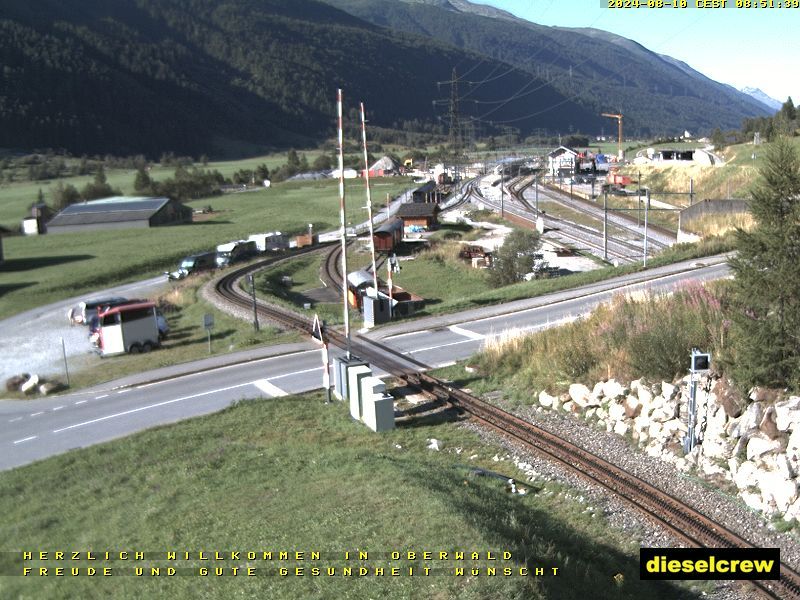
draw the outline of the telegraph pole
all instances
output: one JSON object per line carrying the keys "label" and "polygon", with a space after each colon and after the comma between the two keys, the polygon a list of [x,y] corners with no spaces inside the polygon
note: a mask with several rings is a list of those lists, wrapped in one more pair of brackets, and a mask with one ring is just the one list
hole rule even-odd
{"label": "telegraph pole", "polygon": [[363,101],[360,105],[363,148],[364,160],[364,177],[366,189],[366,196],[369,227],[370,243],[371,261],[373,277],[373,285],[378,299],[378,288],[374,239],[372,205],[369,178],[369,170],[365,123],[366,121]]}
{"label": "telegraph pole", "polygon": [[648,188],[646,191],[645,209],[644,228],[643,260],[643,266],[646,267],[647,265],[647,259],[648,237],[648,210],[650,202],[650,191]]}
{"label": "telegraph pole", "polygon": [[348,294],[348,277],[346,251],[346,228],[345,205],[345,195],[343,157],[343,134],[342,111],[342,89],[337,89],[338,142],[339,193],[340,201],[340,214],[342,262],[342,274],[343,312],[344,327],[346,340],[346,353],[347,359],[351,359],[351,346],[349,317]]}
{"label": "telegraph pole", "polygon": [[608,213],[607,198],[608,200],[608,193],[606,190],[604,193],[604,202],[603,207],[604,211],[603,230],[603,240],[604,260],[608,261],[608,237],[607,233]]}

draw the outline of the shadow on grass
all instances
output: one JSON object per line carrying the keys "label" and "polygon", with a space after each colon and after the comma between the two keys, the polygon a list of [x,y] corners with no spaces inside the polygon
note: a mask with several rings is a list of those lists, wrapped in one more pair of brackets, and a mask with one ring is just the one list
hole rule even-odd
{"label": "shadow on grass", "polygon": [[93,255],[89,255],[83,254],[81,255],[47,256],[39,257],[17,258],[7,259],[4,263],[0,264],[0,272],[24,271],[63,264],[66,263],[87,260],[97,258]]}
{"label": "shadow on grass", "polygon": [[0,284],[0,297],[7,293],[21,289],[38,284],[40,282],[34,281],[19,283],[9,284]]}
{"label": "shadow on grass", "polygon": [[[182,334],[181,337],[170,335],[167,339],[167,343],[165,343],[165,347],[170,349],[208,343],[208,338],[204,335],[201,337],[192,338],[191,334]],[[225,338],[236,333],[237,330],[229,329],[227,330],[216,331],[212,333],[211,338],[212,343],[221,341]]]}
{"label": "shadow on grass", "polygon": [[[681,588],[667,581],[640,581],[638,556],[629,556],[610,546],[590,540],[584,533],[570,524],[571,515],[565,513],[549,513],[534,507],[523,497],[508,493],[492,478],[478,477],[468,465],[466,476],[460,469],[441,473],[440,477],[431,478],[422,464],[404,464],[403,468],[411,479],[424,485],[447,502],[450,510],[478,529],[493,549],[510,551],[517,567],[526,566],[531,574],[523,580],[526,596],[565,599],[603,598],[697,599],[702,595]],[[544,568],[545,576],[532,576],[537,568]],[[616,574],[622,574],[622,583],[615,583]],[[552,567],[558,567],[558,576],[552,576]]]}

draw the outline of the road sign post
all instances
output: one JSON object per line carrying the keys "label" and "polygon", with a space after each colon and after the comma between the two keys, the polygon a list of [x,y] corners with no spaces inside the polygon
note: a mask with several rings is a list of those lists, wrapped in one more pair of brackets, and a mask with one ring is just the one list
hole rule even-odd
{"label": "road sign post", "polygon": [[253,321],[254,329],[257,333],[259,330],[259,325],[257,309],[256,292],[255,287],[254,278],[253,274],[249,274],[248,279],[251,289],[253,309]]}
{"label": "road sign post", "polygon": [[65,342],[63,337],[61,337],[62,354],[63,358],[66,381],[67,387],[70,387],[70,379],[67,361],[65,346]]}
{"label": "road sign post", "polygon": [[208,347],[208,353],[211,354],[211,331],[214,326],[214,315],[209,313],[204,314],[203,321],[203,326],[206,331],[207,335]]}

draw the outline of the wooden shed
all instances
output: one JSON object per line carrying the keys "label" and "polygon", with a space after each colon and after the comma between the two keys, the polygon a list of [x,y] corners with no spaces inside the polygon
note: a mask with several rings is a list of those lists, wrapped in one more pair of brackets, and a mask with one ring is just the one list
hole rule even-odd
{"label": "wooden shed", "polygon": [[405,231],[431,230],[438,228],[438,215],[440,211],[438,204],[428,203],[408,203],[400,205],[396,215],[403,221],[403,227]]}

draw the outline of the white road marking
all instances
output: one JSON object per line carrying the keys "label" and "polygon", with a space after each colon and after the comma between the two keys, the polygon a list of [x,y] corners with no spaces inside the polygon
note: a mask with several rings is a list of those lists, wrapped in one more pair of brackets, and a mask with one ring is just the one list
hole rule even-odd
{"label": "white road marking", "polygon": [[52,410],[52,411],[56,411],[60,410],[64,408],[63,404],[62,406],[53,407]]}
{"label": "white road marking", "polygon": [[271,397],[279,397],[286,396],[287,393],[268,381],[267,379],[262,379],[252,383],[260,390]]}
{"label": "white road marking", "polygon": [[95,397],[96,401],[98,399],[101,399],[106,397],[110,394],[105,394]]}
{"label": "white road marking", "polygon": [[54,434],[92,424],[154,408],[159,407],[194,398],[205,396],[216,393],[247,386],[252,385],[254,382],[248,382],[227,387],[182,397],[149,405],[138,407],[134,409],[108,415],[87,421],[67,426],[53,431]]}
{"label": "white road marking", "polygon": [[472,343],[478,341],[473,339],[466,339],[455,342],[434,346],[405,351],[404,354],[412,354],[440,348],[462,344],[467,343]]}
{"label": "white road marking", "polygon": [[172,382],[182,378],[191,377],[201,375],[205,375],[211,372],[215,372],[238,367],[245,367],[255,365],[259,363],[289,357],[299,356],[303,354],[311,353],[321,351],[316,348],[315,349],[296,352],[287,354],[283,354],[250,361],[223,366],[198,372],[181,375],[172,378],[134,386],[138,389],[143,389],[152,386]]}
{"label": "white road marking", "polygon": [[39,411],[41,412],[38,412],[30,414],[31,418],[32,417],[38,416],[44,414],[44,411]]}
{"label": "white road marking", "polygon": [[384,339],[392,340],[408,336],[426,333],[428,333],[432,330],[428,329],[420,330],[388,336]]}
{"label": "white road marking", "polygon": [[448,328],[452,332],[465,337],[476,340],[482,340],[486,337],[484,335],[462,328],[456,325],[453,325]]}
{"label": "white road marking", "polygon": [[122,389],[117,391],[117,392],[115,393],[120,394],[126,393],[132,391],[132,388],[125,388],[127,389]]}
{"label": "white road marking", "polygon": [[87,402],[87,400],[80,400],[82,401],[77,401],[73,404],[77,405],[82,404]]}
{"label": "white road marking", "polygon": [[12,443],[15,445],[29,441],[36,439],[37,439],[38,436],[33,435],[35,436],[32,436],[15,441]]}
{"label": "white road marking", "polygon": [[19,421],[23,419],[23,417],[17,417],[8,421],[10,422],[8,423],[13,423]]}
{"label": "white road marking", "polygon": [[320,366],[295,372],[279,375],[270,378],[270,380],[274,380],[301,374],[303,374],[324,369]]}

